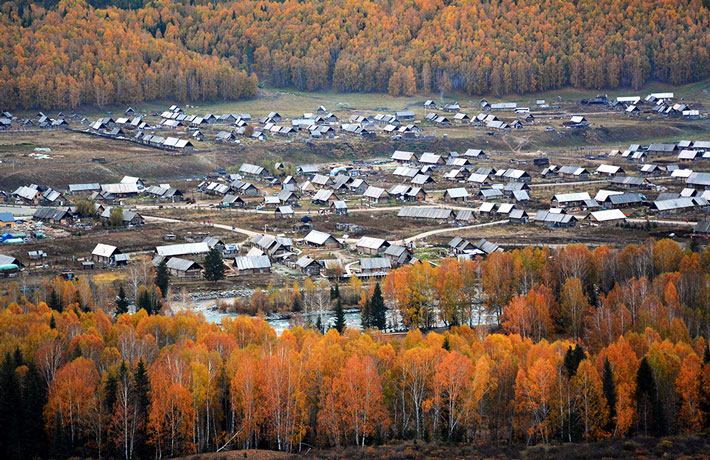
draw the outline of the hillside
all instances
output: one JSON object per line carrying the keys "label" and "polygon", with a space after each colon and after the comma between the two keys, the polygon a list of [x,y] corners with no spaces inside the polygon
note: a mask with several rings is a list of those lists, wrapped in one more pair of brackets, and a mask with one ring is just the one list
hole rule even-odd
{"label": "hillside", "polygon": [[710,76],[710,13],[708,0],[649,0],[644,2],[573,0],[477,2],[468,0],[350,1],[269,1],[215,2],[211,1],[81,0],[13,0],[0,5],[0,30],[6,39],[0,45],[0,107],[70,107],[153,100],[169,96],[180,101],[232,100],[254,95],[257,75],[263,84],[311,91],[331,88],[343,92],[386,92],[394,94],[462,91],[470,95],[537,92],[562,87],[594,88],[639,87],[651,79],[676,85]]}

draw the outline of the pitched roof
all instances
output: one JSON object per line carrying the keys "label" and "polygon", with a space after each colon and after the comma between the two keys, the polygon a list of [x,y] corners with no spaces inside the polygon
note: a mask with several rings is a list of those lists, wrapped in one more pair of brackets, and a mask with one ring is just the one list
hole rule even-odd
{"label": "pitched roof", "polygon": [[446,190],[446,194],[451,198],[455,199],[456,198],[465,198],[469,196],[468,190],[466,188],[462,187],[457,187],[459,188],[451,188]]}
{"label": "pitched roof", "polygon": [[330,239],[334,239],[333,235],[315,230],[311,230],[307,236],[304,239],[306,242],[317,245],[321,245],[325,244]]}
{"label": "pitched roof", "polygon": [[389,258],[383,257],[376,258],[360,258],[360,264],[361,270],[369,270],[367,271],[377,270],[381,271],[383,270],[387,270],[391,268],[391,262]]}
{"label": "pitched roof", "polygon": [[264,255],[259,256],[244,256],[236,257],[234,263],[238,271],[246,270],[257,269],[271,268],[271,262],[268,256]]}
{"label": "pitched roof", "polygon": [[398,217],[420,218],[433,219],[450,219],[453,215],[453,211],[449,209],[434,207],[410,206],[401,208],[398,213]]}
{"label": "pitched roof", "polygon": [[413,152],[403,151],[396,150],[392,155],[391,158],[392,160],[401,161],[412,161],[416,160],[416,158]]}
{"label": "pitched roof", "polygon": [[621,210],[617,209],[607,209],[609,210],[604,210],[592,212],[590,215],[592,219],[601,222],[609,221],[614,220],[618,220],[620,219],[625,220],[626,218],[625,214]]}
{"label": "pitched roof", "polygon": [[577,192],[575,193],[570,193],[558,194],[554,195],[554,199],[559,203],[574,202],[579,202],[591,199],[588,192]]}
{"label": "pitched roof", "polygon": [[206,254],[210,249],[206,242],[199,242],[197,243],[188,243],[160,246],[156,247],[156,251],[160,256],[169,257],[183,255]]}
{"label": "pitched roof", "polygon": [[389,245],[386,240],[372,237],[362,236],[355,246],[359,248],[372,249],[377,249],[381,248],[384,244]]}
{"label": "pitched roof", "polygon": [[116,254],[117,250],[120,254],[120,252],[115,246],[99,243],[92,252],[92,256],[93,255],[101,257],[106,257],[108,258]]}

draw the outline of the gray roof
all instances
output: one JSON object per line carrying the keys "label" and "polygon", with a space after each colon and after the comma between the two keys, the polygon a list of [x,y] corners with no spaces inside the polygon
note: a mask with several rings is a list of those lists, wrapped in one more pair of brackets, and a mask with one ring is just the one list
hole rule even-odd
{"label": "gray roof", "polygon": [[624,220],[627,218],[622,211],[618,209],[610,209],[606,210],[602,210],[593,212],[590,214],[591,218],[597,221],[602,222],[616,220]]}
{"label": "gray roof", "polygon": [[71,192],[90,191],[96,191],[101,189],[100,184],[98,183],[88,183],[84,184],[70,184],[69,187],[69,191]]}
{"label": "gray roof", "polygon": [[691,198],[687,197],[680,197],[680,198],[664,200],[658,200],[653,202],[653,206],[659,211],[663,211],[679,209],[690,208],[698,206],[708,206],[708,203],[706,199],[695,197]]}
{"label": "gray roof", "polygon": [[107,257],[108,258],[116,254],[116,252],[121,253],[115,246],[99,243],[92,252],[92,255],[103,257]]}
{"label": "gray roof", "polygon": [[500,249],[498,245],[489,241],[485,239],[480,239],[475,245],[477,248],[483,251],[488,254],[490,254]]}
{"label": "gray roof", "polygon": [[643,203],[644,199],[637,193],[624,193],[620,194],[614,194],[607,197],[607,201],[614,205],[625,205],[637,203]]}
{"label": "gray roof", "polygon": [[391,159],[401,161],[411,161],[416,159],[413,152],[403,151],[396,151],[392,154]]}
{"label": "gray roof", "polygon": [[0,254],[0,265],[10,265],[12,264],[21,265],[16,257]]}
{"label": "gray roof", "polygon": [[355,245],[360,248],[373,249],[378,249],[386,244],[389,245],[386,240],[372,237],[363,236]]}
{"label": "gray roof", "polygon": [[378,258],[364,258],[360,259],[360,266],[362,270],[387,270],[391,268],[391,263],[389,258],[380,257]]}
{"label": "gray roof", "polygon": [[305,268],[316,262],[315,259],[313,259],[307,256],[302,256],[296,261],[296,265],[301,268]]}
{"label": "gray roof", "polygon": [[453,214],[453,210],[442,208],[432,207],[410,206],[410,207],[402,207],[398,213],[398,217],[422,218],[431,219],[437,219],[442,220],[451,218]]}
{"label": "gray roof", "polygon": [[664,143],[653,143],[649,145],[648,150],[651,151],[669,152],[673,152],[676,148],[676,144]]}
{"label": "gray roof", "polygon": [[509,217],[511,219],[521,219],[528,216],[524,209],[514,209],[510,212]]}
{"label": "gray roof", "polygon": [[580,202],[591,199],[591,198],[587,192],[577,192],[575,193],[570,193],[558,194],[554,195],[554,199],[559,203],[576,202]]}
{"label": "gray roof", "polygon": [[36,197],[39,191],[36,187],[20,186],[13,194],[19,196],[24,199],[32,200]]}
{"label": "gray roof", "polygon": [[326,243],[330,238],[335,239],[330,234],[322,232],[315,230],[311,230],[308,235],[304,239],[304,241],[317,245],[322,245]]}
{"label": "gray roof", "polygon": [[377,198],[378,199],[385,195],[385,190],[381,188],[370,185],[367,189],[364,194],[365,197],[373,198]]}
{"label": "gray roof", "polygon": [[319,189],[313,197],[313,201],[327,201],[331,199],[331,197],[335,196],[332,190],[326,189]]}
{"label": "gray roof", "polygon": [[694,229],[695,234],[696,233],[703,233],[705,234],[710,233],[710,220],[700,220],[696,225]]}
{"label": "gray roof", "polygon": [[171,257],[166,264],[169,269],[180,271],[187,271],[193,269],[203,269],[200,265],[193,261],[176,257]]}
{"label": "gray roof", "polygon": [[463,187],[458,187],[460,188],[454,188],[448,189],[446,190],[446,194],[451,198],[465,198],[469,196],[469,194],[467,190]]}
{"label": "gray roof", "polygon": [[39,208],[34,213],[33,217],[38,219],[59,221],[67,216],[70,212],[68,208]]}
{"label": "gray roof", "polygon": [[407,251],[407,248],[403,246],[395,245],[390,245],[385,251],[385,255],[396,257],[400,257],[403,253]]}
{"label": "gray roof", "polygon": [[644,184],[644,179],[639,177],[625,176],[618,176],[611,179],[610,183],[617,185],[625,185],[640,186]]}
{"label": "gray roof", "polygon": [[182,255],[205,254],[210,250],[209,246],[204,242],[199,242],[197,243],[189,243],[170,245],[160,246],[156,247],[156,252],[161,256],[169,257]]}
{"label": "gray roof", "polygon": [[262,167],[250,164],[245,163],[240,167],[239,172],[242,173],[256,175],[260,175],[264,172],[264,168]]}
{"label": "gray roof", "polygon": [[420,185],[424,184],[432,180],[430,175],[421,174],[417,174],[416,176],[411,179],[411,183],[415,184]]}
{"label": "gray roof", "polygon": [[459,210],[456,216],[456,220],[465,221],[469,221],[471,218],[473,214],[473,210],[471,209],[461,209],[463,210]]}
{"label": "gray roof", "polygon": [[503,196],[503,192],[499,189],[495,188],[490,188],[492,189],[484,189],[480,190],[481,195],[485,198],[491,198],[501,196]]}
{"label": "gray roof", "polygon": [[101,190],[113,194],[135,194],[139,192],[137,184],[133,183],[119,183],[115,184],[101,184]]}
{"label": "gray roof", "polygon": [[690,175],[686,181],[686,183],[690,185],[694,185],[709,186],[710,184],[710,173],[695,172]]}
{"label": "gray roof", "polygon": [[265,255],[260,256],[246,256],[236,257],[234,263],[238,271],[245,270],[258,269],[271,268],[271,263],[269,257]]}
{"label": "gray roof", "polygon": [[534,221],[541,222],[548,224],[558,225],[559,224],[567,224],[576,219],[572,214],[553,213],[548,211],[538,211],[533,219]]}

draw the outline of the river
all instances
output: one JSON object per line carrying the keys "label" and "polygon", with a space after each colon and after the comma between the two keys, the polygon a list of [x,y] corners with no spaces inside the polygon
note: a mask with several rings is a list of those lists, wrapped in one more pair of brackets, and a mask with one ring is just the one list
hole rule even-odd
{"label": "river", "polygon": [[[195,300],[191,301],[191,310],[202,313],[207,321],[213,323],[220,324],[223,318],[228,317],[234,318],[240,314],[232,313],[225,313],[216,308],[217,302],[224,303],[232,303],[235,298],[227,298],[207,300]],[[267,316],[266,320],[278,335],[290,327],[290,319],[279,316],[275,316],[271,317]],[[347,328],[362,329],[361,319],[359,310],[351,309],[345,309],[345,320]],[[322,317],[323,323],[332,326],[335,321],[334,312],[330,311],[325,311]],[[490,324],[494,322],[495,318],[486,314],[482,314],[476,324]],[[393,322],[398,323],[400,322],[398,313],[388,311],[387,318],[388,324]],[[183,308],[184,304],[180,302],[174,302],[173,305],[179,308]],[[434,325],[437,326],[444,326],[443,322]]]}

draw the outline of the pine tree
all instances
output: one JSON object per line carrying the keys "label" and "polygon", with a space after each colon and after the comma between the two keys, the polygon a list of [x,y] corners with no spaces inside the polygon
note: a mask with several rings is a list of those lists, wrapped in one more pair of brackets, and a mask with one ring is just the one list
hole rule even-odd
{"label": "pine tree", "polygon": [[447,334],[444,339],[444,341],[442,345],[442,348],[445,350],[450,351],[450,348],[449,335]]}
{"label": "pine tree", "polygon": [[21,400],[20,387],[14,360],[10,353],[6,353],[0,369],[0,451],[8,458],[20,458],[21,448],[19,444],[20,432],[20,417],[17,416],[21,413]]}
{"label": "pine tree", "polygon": [[323,333],[323,327],[321,315],[318,315],[315,326],[316,326],[316,328],[319,332]]}
{"label": "pine tree", "polygon": [[570,346],[569,346],[564,358],[564,366],[566,374],[569,380],[576,374],[578,368],[581,361],[585,359],[586,356],[582,347],[578,343],[574,349]]}
{"label": "pine tree", "polygon": [[89,312],[90,310],[89,306],[83,304],[83,300],[81,296],[81,292],[77,289],[74,294],[73,302],[76,304],[76,308],[85,312]]}
{"label": "pine tree", "polygon": [[365,302],[360,313],[361,317],[362,329],[365,330],[372,327],[372,316],[370,300],[369,298],[366,298]]}
{"label": "pine tree", "polygon": [[617,397],[617,393],[612,370],[608,357],[605,361],[603,369],[602,382],[603,392],[606,402],[608,410],[608,422],[605,427],[606,431],[613,434],[616,419]]}
{"label": "pine tree", "polygon": [[334,328],[340,333],[344,332],[345,326],[345,317],[341,299],[339,297],[337,300],[335,312],[335,323]]}
{"label": "pine tree", "polygon": [[24,360],[21,349],[17,346],[13,354],[13,359],[15,367],[16,368],[21,366],[24,365]]}
{"label": "pine tree", "polygon": [[225,277],[226,268],[220,253],[216,248],[212,248],[205,257],[204,266],[204,277],[209,281],[216,283]]}
{"label": "pine tree", "polygon": [[295,312],[301,312],[303,309],[303,300],[301,294],[297,294],[293,296],[293,300],[292,311]]}
{"label": "pine tree", "polygon": [[703,362],[699,376],[700,382],[699,381],[700,393],[699,410],[702,416],[703,427],[707,429],[710,428],[710,392],[707,391],[710,386],[710,382],[705,381],[706,375],[710,375],[710,372],[706,372],[710,366],[710,349],[707,343],[703,356]]}
{"label": "pine tree", "polygon": [[164,299],[167,297],[169,286],[169,274],[167,266],[167,259],[163,258],[157,267],[156,271],[155,280],[155,284],[160,290]]}
{"label": "pine tree", "polygon": [[144,285],[140,287],[136,300],[136,306],[137,310],[144,309],[149,315],[153,314],[153,308],[150,294]]}
{"label": "pine tree", "polygon": [[639,430],[643,430],[643,435],[649,435],[649,430],[654,435],[659,436],[665,434],[665,424],[662,406],[657,394],[657,388],[653,372],[645,356],[641,362],[637,372],[636,383],[636,396],[638,415],[638,420]]}
{"label": "pine tree", "polygon": [[62,312],[63,308],[61,301],[55,289],[53,287],[52,289],[49,298],[48,306],[52,309],[57,311]]}
{"label": "pine tree", "polygon": [[370,302],[370,307],[372,314],[372,322],[371,326],[381,330],[386,330],[386,313],[387,309],[385,305],[384,299],[382,295],[380,286],[378,282],[375,286]]}
{"label": "pine tree", "polygon": [[117,379],[113,374],[109,374],[104,385],[104,406],[106,413],[111,414],[114,408],[117,399],[118,383]]}
{"label": "pine tree", "polygon": [[135,452],[137,458],[150,458],[153,452],[147,442],[148,438],[146,428],[148,420],[148,413],[150,405],[150,394],[151,388],[146,368],[141,358],[136,366],[133,378],[133,396],[138,404],[137,414],[138,416],[138,427],[135,444]]}
{"label": "pine tree", "polygon": [[340,298],[339,285],[337,282],[334,287],[334,298]]}
{"label": "pine tree", "polygon": [[56,323],[54,315],[53,314],[50,318],[49,325],[50,329],[56,329]]}
{"label": "pine tree", "polygon": [[116,302],[116,307],[115,314],[117,318],[120,314],[128,313],[128,303],[123,285],[122,283],[119,287],[119,290]]}
{"label": "pine tree", "polygon": [[47,433],[44,428],[44,410],[47,400],[47,396],[46,389],[41,376],[33,362],[27,364],[27,370],[22,381],[22,408],[21,423],[22,421],[21,444],[24,452],[22,458],[35,458],[39,457],[44,458],[48,457],[47,446]]}

